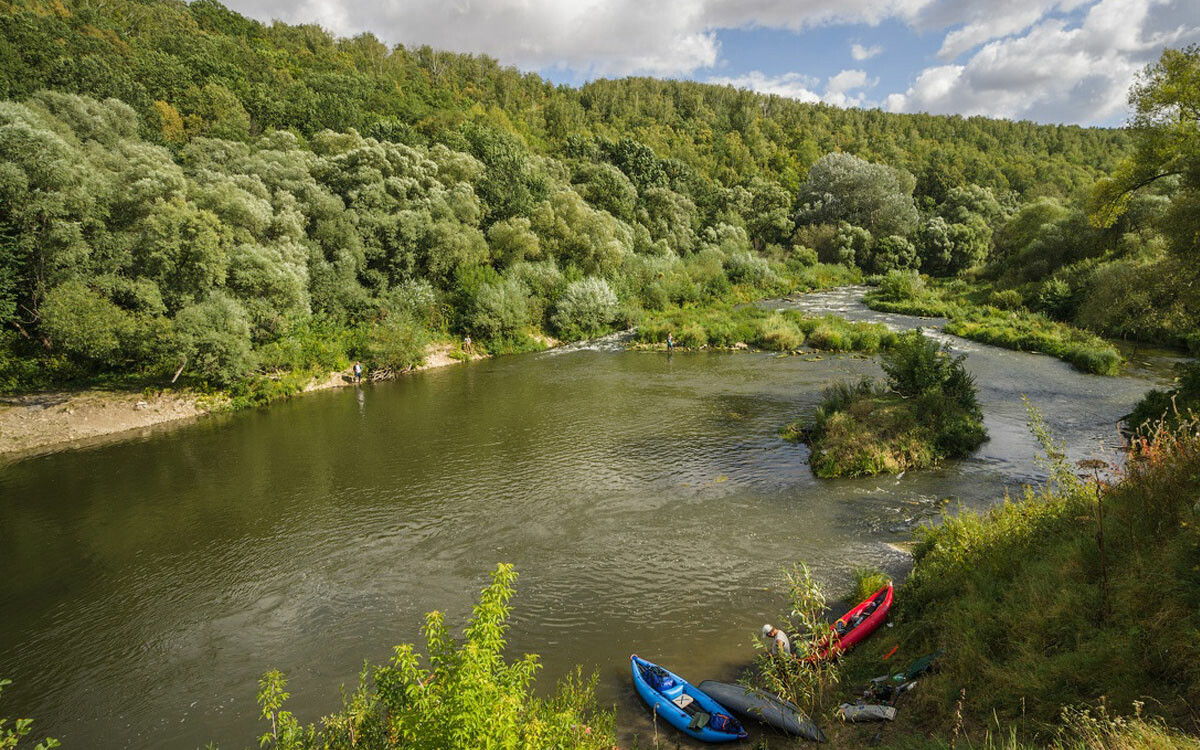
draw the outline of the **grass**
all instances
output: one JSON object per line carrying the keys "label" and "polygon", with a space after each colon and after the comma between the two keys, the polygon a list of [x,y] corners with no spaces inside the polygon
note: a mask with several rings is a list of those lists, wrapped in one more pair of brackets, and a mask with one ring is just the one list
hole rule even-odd
{"label": "grass", "polygon": [[866,567],[853,570],[854,583],[848,600],[852,605],[865,600],[888,583],[892,578],[876,568]]}
{"label": "grass", "polygon": [[[1195,732],[1200,694],[1200,506],[1200,432],[1194,420],[1134,444],[1127,463],[1108,484],[1078,478],[1075,467],[1056,459],[1053,484],[980,513],[964,512],[922,532],[914,552],[915,570],[896,596],[895,627],[868,642],[846,660],[847,691],[889,668],[881,656],[897,645],[901,662],[942,647],[946,651],[937,674],[924,678],[905,701],[905,718],[933,736],[947,737],[957,730],[977,739],[970,747],[1153,748],[1197,747],[1196,741],[1165,728],[1160,720]],[[1109,712],[1135,715],[1127,721],[1108,717]],[[1088,708],[1065,716],[1063,707]],[[1046,442],[1047,453],[1058,455],[1058,447]],[[946,745],[918,744],[896,746],[933,747]]]}
{"label": "grass", "polygon": [[795,423],[783,429],[783,437],[807,442],[811,446],[810,466],[816,475],[823,478],[868,476],[883,473],[895,473],[934,466],[943,459],[967,455],[987,439],[972,377],[964,370],[962,356],[956,357],[916,330],[894,335],[880,359],[888,380],[886,386],[866,378],[856,382],[835,384],[825,390],[810,425]]}
{"label": "grass", "polygon": [[922,425],[912,404],[896,395],[873,391],[857,395],[845,405],[827,412],[818,417],[819,426],[813,430],[809,441],[812,448],[810,464],[814,473],[823,478],[868,476],[883,473],[894,473],[936,465],[941,457],[934,447],[931,431]]}
{"label": "grass", "polygon": [[635,340],[642,344],[663,345],[669,334],[674,336],[677,346],[689,349],[730,349],[751,347],[769,351],[785,352],[796,351],[803,347],[826,351],[875,353],[891,344],[895,336],[880,324],[849,322],[836,316],[810,317],[794,310],[769,311],[750,305],[738,307],[725,304],[706,307],[686,307],[658,313],[647,313],[636,331]]}
{"label": "grass", "polygon": [[1015,350],[1042,353],[1057,357],[1085,372],[1103,375],[1116,375],[1120,370],[1123,360],[1116,348],[1102,338],[1079,328],[1053,320],[1042,314],[1029,311],[1022,306],[1020,295],[1013,290],[995,291],[984,285],[972,285],[959,281],[940,286],[931,286],[921,277],[912,272],[894,272],[879,280],[879,286],[864,297],[864,302],[873,309],[895,313],[949,319],[945,329],[948,333],[992,345]]}

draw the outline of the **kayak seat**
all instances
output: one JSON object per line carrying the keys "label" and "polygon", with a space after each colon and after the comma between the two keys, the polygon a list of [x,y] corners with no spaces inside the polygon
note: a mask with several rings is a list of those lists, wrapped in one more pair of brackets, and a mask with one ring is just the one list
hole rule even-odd
{"label": "kayak seat", "polygon": [[[680,698],[684,696],[683,686],[671,680],[671,685],[657,688],[660,693],[673,702],[677,702]],[[685,697],[690,699],[690,695]],[[679,706],[683,708],[685,704]]]}

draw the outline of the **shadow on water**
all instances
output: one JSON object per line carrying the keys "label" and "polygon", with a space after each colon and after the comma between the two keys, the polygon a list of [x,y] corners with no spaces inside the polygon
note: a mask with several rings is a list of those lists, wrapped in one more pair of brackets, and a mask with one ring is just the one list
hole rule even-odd
{"label": "shadow on water", "polygon": [[[848,356],[782,357],[760,353],[626,351],[617,337],[582,346],[433,370],[394,382],[331,391],[133,441],[32,458],[0,468],[0,665],[15,684],[4,694],[6,712],[37,717],[38,728],[80,748],[247,746],[259,732],[254,680],[270,667],[290,674],[293,711],[309,722],[337,707],[339,683],[353,684],[363,660],[384,661],[398,642],[419,641],[424,612],[438,608],[459,625],[496,562],[512,562],[520,573],[509,649],[542,654],[544,689],[578,662],[601,673],[601,701],[618,706],[623,735],[649,737],[654,727],[629,683],[628,656],[635,651],[694,680],[735,677],[751,658],[754,633],[784,607],[783,569],[803,559],[834,592],[844,591],[853,568],[870,564],[902,573],[908,557],[895,545],[946,507],[983,507],[1039,475],[1020,397],[1027,393],[1075,456],[1115,450],[1114,422],[1154,383],[1144,377],[1101,378],[1076,372],[1056,360],[951,339],[977,377],[991,439],[975,456],[923,473],[845,481],[816,480],[807,467],[807,449],[778,439],[778,428],[814,408],[822,388],[839,379],[881,374],[874,360]],[[906,326],[929,326],[928,321],[870,313],[850,290],[780,303]]]}

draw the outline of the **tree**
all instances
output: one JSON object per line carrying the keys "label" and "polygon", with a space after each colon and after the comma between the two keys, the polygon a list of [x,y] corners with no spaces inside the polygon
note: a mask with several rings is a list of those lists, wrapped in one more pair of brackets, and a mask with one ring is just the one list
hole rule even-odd
{"label": "tree", "polygon": [[236,301],[222,293],[215,293],[209,299],[181,310],[175,320],[180,345],[179,351],[184,360],[181,364],[187,370],[218,385],[229,385],[245,378],[253,369],[255,361],[250,339],[250,324],[245,311]]}
{"label": "tree", "polygon": [[562,336],[569,340],[591,337],[607,331],[616,316],[618,304],[616,296],[605,280],[593,276],[571,283],[557,303],[553,319],[554,325]]}
{"label": "tree", "polygon": [[868,229],[873,235],[882,236],[892,234],[906,235],[917,225],[918,215],[912,198],[913,184],[912,176],[882,164],[875,164],[846,153],[830,153],[821,158],[810,170],[806,181],[802,184],[798,200],[800,206],[797,222],[808,224],[833,223],[843,221]]}

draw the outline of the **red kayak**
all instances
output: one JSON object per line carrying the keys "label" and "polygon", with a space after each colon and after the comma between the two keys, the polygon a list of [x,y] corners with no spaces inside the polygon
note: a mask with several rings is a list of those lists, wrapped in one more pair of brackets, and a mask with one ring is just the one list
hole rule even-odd
{"label": "red kayak", "polygon": [[893,584],[890,582],[870,597],[851,609],[831,626],[831,633],[818,644],[817,653],[806,658],[806,663],[828,658],[835,658],[867,638],[872,633],[885,621],[893,601]]}

